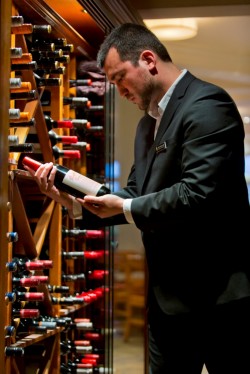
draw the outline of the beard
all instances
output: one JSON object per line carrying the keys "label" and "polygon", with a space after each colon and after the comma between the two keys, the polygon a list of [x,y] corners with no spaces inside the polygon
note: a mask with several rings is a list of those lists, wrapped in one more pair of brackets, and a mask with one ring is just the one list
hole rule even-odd
{"label": "beard", "polygon": [[140,89],[137,88],[137,94],[140,98],[140,102],[138,104],[139,109],[141,110],[148,111],[152,98],[153,94],[154,86],[152,82],[148,77],[149,76],[144,76],[144,83]]}

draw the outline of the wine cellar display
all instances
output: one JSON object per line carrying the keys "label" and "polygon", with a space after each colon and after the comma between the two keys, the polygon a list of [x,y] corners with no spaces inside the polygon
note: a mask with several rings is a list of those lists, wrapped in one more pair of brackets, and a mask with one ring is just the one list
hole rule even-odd
{"label": "wine cellar display", "polygon": [[[12,2],[0,1],[1,34],[0,63],[0,86],[1,104],[0,109],[1,131],[0,143],[1,161],[1,176],[0,180],[1,200],[0,238],[1,244],[1,299],[5,301],[0,309],[1,332],[0,355],[1,371],[7,374],[56,373],[113,373],[112,279],[113,267],[112,245],[114,236],[112,228],[80,230],[77,226],[77,220],[70,218],[66,209],[42,193],[23,165],[28,165],[36,170],[41,163],[52,162],[57,166],[57,186],[77,196],[87,193],[98,195],[109,192],[112,188],[114,93],[112,86],[107,88],[104,75],[96,69],[95,59],[98,48],[108,30],[117,24],[127,21],[137,21],[124,1],[117,1],[111,10],[107,1],[99,8],[99,1],[94,2],[73,0],[77,5],[82,4],[92,28],[88,33],[89,41],[75,30],[53,7],[53,1],[33,0],[13,0]],[[73,180],[80,178],[83,189],[74,184],[66,185],[69,174]]]}

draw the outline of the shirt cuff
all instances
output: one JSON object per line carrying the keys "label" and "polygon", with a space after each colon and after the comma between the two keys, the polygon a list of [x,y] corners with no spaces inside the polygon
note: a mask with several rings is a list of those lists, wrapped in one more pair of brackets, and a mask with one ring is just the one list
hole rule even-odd
{"label": "shirt cuff", "polygon": [[73,199],[73,210],[72,208],[73,217],[70,218],[77,219],[82,219],[82,206],[77,200]]}
{"label": "shirt cuff", "polygon": [[133,223],[133,224],[135,223],[132,216],[131,209],[132,199],[125,199],[123,203],[123,211],[126,219],[128,223]]}

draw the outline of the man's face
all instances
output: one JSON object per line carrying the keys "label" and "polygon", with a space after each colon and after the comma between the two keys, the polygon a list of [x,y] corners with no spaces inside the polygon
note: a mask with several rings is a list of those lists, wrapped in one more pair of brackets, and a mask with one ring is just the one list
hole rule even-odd
{"label": "man's face", "polygon": [[129,61],[122,62],[117,51],[115,48],[111,48],[108,53],[105,60],[104,69],[108,79],[110,83],[115,84],[118,90],[120,95],[133,103],[138,105],[141,110],[147,110],[151,99],[153,87],[152,77],[151,75],[146,61],[139,59],[137,67],[135,66]]}

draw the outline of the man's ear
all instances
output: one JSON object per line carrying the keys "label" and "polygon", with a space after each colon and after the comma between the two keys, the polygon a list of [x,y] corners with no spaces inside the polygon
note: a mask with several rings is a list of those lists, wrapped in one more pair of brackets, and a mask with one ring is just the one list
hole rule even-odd
{"label": "man's ear", "polygon": [[141,61],[147,64],[148,68],[152,75],[155,75],[157,73],[156,64],[156,57],[154,53],[150,50],[145,50],[141,53],[140,57]]}

